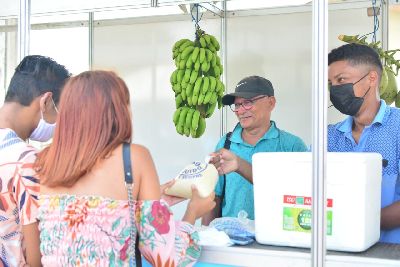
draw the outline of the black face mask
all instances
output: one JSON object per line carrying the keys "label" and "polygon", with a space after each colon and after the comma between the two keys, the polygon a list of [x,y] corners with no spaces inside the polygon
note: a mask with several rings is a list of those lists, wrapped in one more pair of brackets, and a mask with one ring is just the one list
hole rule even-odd
{"label": "black face mask", "polygon": [[360,109],[364,101],[364,98],[369,91],[370,87],[362,97],[356,97],[354,94],[354,90],[353,86],[366,77],[370,73],[368,73],[360,79],[354,83],[348,83],[334,86],[330,86],[330,99],[334,107],[339,111],[344,114],[352,116],[356,115]]}

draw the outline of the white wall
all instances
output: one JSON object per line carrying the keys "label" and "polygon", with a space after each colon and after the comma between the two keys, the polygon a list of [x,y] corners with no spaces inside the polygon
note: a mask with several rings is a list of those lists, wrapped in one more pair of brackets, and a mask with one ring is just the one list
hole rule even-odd
{"label": "white wall", "polygon": [[[194,28],[188,17],[188,21],[159,22],[142,24],[95,27],[94,64],[96,68],[105,68],[117,71],[126,81],[131,91],[134,129],[134,141],[146,145],[152,153],[162,182],[171,179],[187,164],[195,160],[202,160],[206,154],[212,151],[220,136],[219,112],[215,113],[212,118],[207,120],[207,129],[205,135],[199,140],[183,137],[177,134],[171,118],[175,109],[174,96],[169,84],[169,75],[175,69],[171,56],[171,47],[176,40],[183,38],[193,38]],[[228,74],[228,91],[233,91],[236,83],[242,78],[249,75],[261,75],[271,80],[276,90],[277,106],[272,116],[279,127],[300,136],[309,145],[311,138],[311,99],[312,21],[311,12],[298,13],[244,17],[233,17],[228,19]],[[363,33],[372,31],[372,18],[367,17],[365,8],[356,10],[336,11],[330,12],[330,48],[340,45],[337,35]],[[202,29],[216,36],[220,36],[220,19],[210,19],[200,22]],[[228,108],[228,117],[229,129],[235,125],[236,119]],[[332,108],[329,112],[330,120],[337,120],[338,116]]]}

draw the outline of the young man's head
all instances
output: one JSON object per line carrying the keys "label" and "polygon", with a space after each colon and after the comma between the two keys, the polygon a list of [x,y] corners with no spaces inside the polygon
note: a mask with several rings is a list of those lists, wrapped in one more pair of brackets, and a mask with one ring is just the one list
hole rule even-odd
{"label": "young man's head", "polygon": [[29,55],[24,58],[16,68],[13,76],[10,82],[6,95],[5,102],[16,102],[24,106],[29,106],[35,98],[44,94],[50,91],[53,100],[57,105],[59,100],[61,89],[70,74],[67,69],[50,58],[38,55]]}
{"label": "young man's head", "polygon": [[13,129],[23,140],[29,138],[36,141],[46,141],[50,139],[53,133],[58,110],[57,107],[60,97],[61,91],[66,81],[71,75],[64,66],[59,64],[50,58],[38,55],[31,55],[25,57],[16,68],[13,76],[11,80],[6,94],[4,106],[2,110],[2,116],[5,123],[4,127]]}
{"label": "young man's head", "polygon": [[372,48],[365,45],[355,44],[346,44],[331,51],[328,56],[328,78],[330,85],[330,99],[335,108],[344,114],[355,116],[362,113],[362,111],[368,109],[370,103],[376,106],[379,101],[379,84],[382,71],[382,64],[376,51]]}

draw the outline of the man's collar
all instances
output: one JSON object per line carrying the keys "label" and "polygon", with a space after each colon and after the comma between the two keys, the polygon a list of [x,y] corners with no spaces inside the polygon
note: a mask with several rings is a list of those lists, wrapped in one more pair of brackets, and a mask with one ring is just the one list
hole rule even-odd
{"label": "man's collar", "polygon": [[[274,121],[271,120],[270,123],[270,127],[266,133],[260,138],[260,140],[265,139],[273,139],[278,137],[279,136],[279,132]],[[237,143],[244,143],[241,134],[243,130],[239,123],[235,128],[233,132],[231,137],[231,141]]]}
{"label": "man's collar", "polygon": [[[352,131],[353,118],[352,116],[348,116],[346,119],[337,125],[336,129],[344,133],[348,133]],[[382,124],[386,111],[387,106],[385,101],[384,100],[380,100],[380,107],[372,123],[370,124],[372,125],[376,123]]]}

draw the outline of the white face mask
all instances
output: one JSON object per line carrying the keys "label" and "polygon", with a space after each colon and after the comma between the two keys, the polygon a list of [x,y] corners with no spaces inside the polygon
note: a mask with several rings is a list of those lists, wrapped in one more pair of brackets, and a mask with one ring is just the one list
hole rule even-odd
{"label": "white face mask", "polygon": [[[52,124],[49,123],[44,120],[43,116],[43,112],[41,110],[41,118],[39,122],[37,127],[34,130],[30,136],[29,139],[36,141],[43,142],[45,142],[51,139],[53,135],[56,125],[56,123]],[[53,100],[52,100],[55,108],[58,114],[58,111],[55,105]]]}

